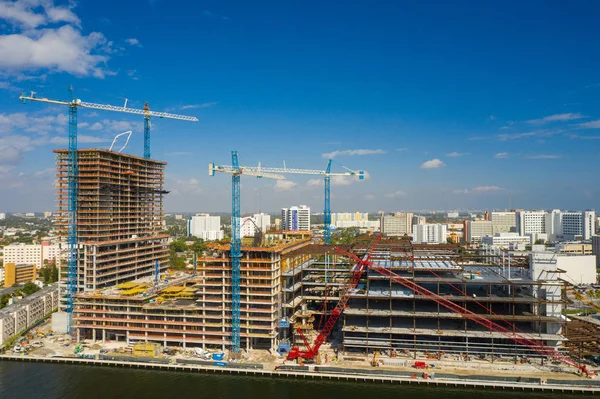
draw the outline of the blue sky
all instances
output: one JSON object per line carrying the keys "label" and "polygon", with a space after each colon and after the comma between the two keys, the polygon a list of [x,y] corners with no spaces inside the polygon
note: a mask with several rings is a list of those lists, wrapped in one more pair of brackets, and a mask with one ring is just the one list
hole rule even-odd
{"label": "blue sky", "polygon": [[[230,181],[227,175],[208,176],[207,163],[230,164],[230,150],[238,149],[242,165],[282,166],[322,169],[332,155],[340,172],[341,166],[368,170],[368,180],[335,179],[332,198],[333,211],[352,211],[448,209],[505,209],[511,197],[513,207],[578,209],[595,208],[600,196],[596,170],[600,157],[600,89],[599,4],[592,1],[564,2],[553,1],[501,2],[446,1],[352,2],[207,1],[67,2],[44,0],[0,1],[0,162],[1,210],[20,211],[53,209],[53,148],[66,146],[66,108],[35,103],[20,105],[19,92],[33,90],[43,97],[67,99],[70,83],[83,101],[120,105],[128,98],[128,106],[141,108],[149,100],[151,109],[196,116],[200,123],[154,120],[152,156],[168,162],[166,188],[172,191],[166,198],[166,211],[229,211]],[[277,211],[280,207],[302,203],[322,209],[322,185],[308,176],[289,176],[285,183],[247,178],[243,180],[242,211]],[[118,113],[80,110],[80,147],[108,147],[114,135],[132,128],[134,133],[126,152],[142,155],[142,118]]]}

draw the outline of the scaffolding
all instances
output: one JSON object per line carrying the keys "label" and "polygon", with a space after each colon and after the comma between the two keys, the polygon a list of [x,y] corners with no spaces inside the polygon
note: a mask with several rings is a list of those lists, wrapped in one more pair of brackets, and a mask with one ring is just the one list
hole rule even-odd
{"label": "scaffolding", "polygon": [[[168,268],[168,235],[163,234],[163,196],[168,192],[164,190],[164,167],[166,163],[100,149],[83,149],[77,151],[77,163],[78,171],[76,184],[78,192],[76,207],[76,270],[75,285],[68,288],[74,292],[93,290],[150,275],[155,273],[155,262],[159,262],[161,271]],[[69,181],[71,161],[67,150],[55,150],[57,171],[57,216],[56,225],[60,235],[67,235],[69,225]]]}

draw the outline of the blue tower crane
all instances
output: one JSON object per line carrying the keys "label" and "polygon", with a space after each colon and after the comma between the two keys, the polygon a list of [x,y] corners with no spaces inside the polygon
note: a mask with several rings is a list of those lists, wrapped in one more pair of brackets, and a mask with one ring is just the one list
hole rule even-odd
{"label": "blue tower crane", "polygon": [[240,176],[244,174],[260,178],[262,177],[282,180],[286,178],[277,174],[255,172],[249,168],[239,166],[237,151],[231,151],[232,166],[218,166],[213,163],[209,163],[209,175],[214,177],[214,172],[223,172],[232,174],[232,202],[231,225],[231,243],[230,247],[231,273],[232,286],[231,287],[232,296],[231,300],[232,316],[232,324],[231,337],[232,345],[231,350],[234,355],[240,355],[241,309],[241,227],[240,221],[241,217],[240,204]]}
{"label": "blue tower crane", "polygon": [[269,173],[293,174],[314,175],[319,175],[324,176],[324,225],[323,240],[325,244],[330,244],[331,234],[331,176],[339,176],[358,177],[359,180],[364,180],[365,176],[365,171],[360,170],[356,171],[343,166],[341,167],[347,171],[343,172],[331,172],[332,160],[329,161],[325,170],[317,170],[286,168],[285,163],[283,168],[262,167],[260,164],[256,167],[243,167],[246,174],[253,173],[256,177],[261,177]]}
{"label": "blue tower crane", "polygon": [[144,115],[145,120],[144,133],[144,158],[150,158],[150,116],[191,121],[198,121],[198,118],[150,111],[146,103],[143,110],[127,108],[127,100],[123,107],[85,102],[73,97],[73,90],[72,85],[69,89],[71,99],[67,101],[36,97],[36,93],[32,91],[29,96],[21,94],[19,98],[24,105],[28,101],[42,102],[52,104],[67,105],[69,109],[69,116],[68,147],[67,156],[68,160],[67,171],[67,274],[65,297],[65,311],[67,315],[67,333],[71,333],[72,325],[72,316],[74,304],[74,296],[77,291],[78,281],[77,263],[78,258],[77,229],[78,189],[78,133],[77,116],[79,107]]}

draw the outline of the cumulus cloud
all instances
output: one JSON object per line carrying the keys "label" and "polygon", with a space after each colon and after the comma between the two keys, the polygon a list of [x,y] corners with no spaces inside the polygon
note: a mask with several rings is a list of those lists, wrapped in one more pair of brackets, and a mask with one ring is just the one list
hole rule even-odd
{"label": "cumulus cloud", "polygon": [[425,169],[429,169],[438,168],[446,166],[442,161],[436,158],[425,162],[422,164],[421,164],[420,168]]}
{"label": "cumulus cloud", "polygon": [[[107,54],[112,52],[111,44],[101,32],[91,32],[88,36],[81,33],[79,18],[72,12],[71,8],[55,6],[52,0],[18,0],[13,2],[0,0],[0,19],[12,26],[12,33],[0,35],[0,68],[4,69],[4,74],[11,74],[15,76],[26,71],[37,71],[45,69],[51,72],[64,72],[79,76],[92,76],[101,78],[112,73],[104,68],[109,58]],[[62,24],[62,26],[44,27],[50,24]]]}
{"label": "cumulus cloud", "polygon": [[354,150],[338,150],[328,153],[322,154],[322,157],[332,159],[338,156],[352,156],[359,155],[357,156],[368,155],[383,154],[386,152],[382,149],[358,149]]}
{"label": "cumulus cloud", "polygon": [[55,6],[51,0],[18,0],[16,1],[0,1],[0,18],[18,27],[29,29],[35,28],[52,23],[66,22],[80,27],[80,19],[67,7]]}
{"label": "cumulus cloud", "polygon": [[385,197],[388,198],[394,198],[405,197],[406,195],[406,193],[402,191],[399,190],[397,191],[385,194]]}
{"label": "cumulus cloud", "polygon": [[452,152],[447,154],[446,155],[446,156],[451,157],[460,157],[466,155],[465,153]]}
{"label": "cumulus cloud", "polygon": [[505,159],[509,157],[509,154],[506,152],[501,152],[494,155],[494,158],[499,159]]}
{"label": "cumulus cloud", "polygon": [[543,118],[537,119],[529,120],[526,122],[530,124],[539,125],[544,124],[552,122],[561,122],[575,120],[584,118],[584,115],[577,113],[563,113],[557,114],[547,116]]}
{"label": "cumulus cloud", "polygon": [[274,188],[276,191],[290,191],[298,186],[298,184],[292,181],[288,180],[277,180],[275,185]]}
{"label": "cumulus cloud", "polygon": [[126,43],[132,46],[141,47],[143,47],[142,46],[139,40],[135,38],[129,38],[125,40]]}

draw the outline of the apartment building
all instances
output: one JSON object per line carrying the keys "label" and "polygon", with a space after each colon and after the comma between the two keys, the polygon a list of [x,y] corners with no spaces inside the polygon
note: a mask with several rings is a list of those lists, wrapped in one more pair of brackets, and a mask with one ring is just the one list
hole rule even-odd
{"label": "apartment building", "polygon": [[380,230],[384,235],[393,236],[397,236],[412,235],[412,222],[413,214],[409,213],[395,212],[397,213],[386,215],[381,215],[380,224]]}
{"label": "apartment building", "polygon": [[293,231],[308,231],[311,229],[310,218],[311,215],[310,211],[310,207],[303,205],[298,206],[293,206],[289,208],[282,208],[281,213],[281,220],[282,230]]}
{"label": "apartment building", "polygon": [[196,237],[208,241],[219,240],[223,239],[224,233],[221,227],[221,220],[220,216],[211,216],[205,213],[199,213],[189,219],[187,223],[187,235]]}

